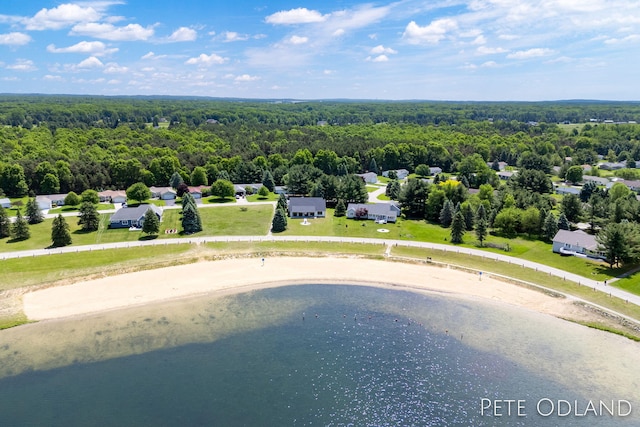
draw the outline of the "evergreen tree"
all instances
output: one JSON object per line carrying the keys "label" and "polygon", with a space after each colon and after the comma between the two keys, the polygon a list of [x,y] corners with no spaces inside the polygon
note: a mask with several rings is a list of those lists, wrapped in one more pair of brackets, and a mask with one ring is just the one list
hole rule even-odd
{"label": "evergreen tree", "polygon": [[60,213],[53,221],[52,225],[51,238],[53,247],[59,247],[66,246],[72,243],[71,235],[69,229],[69,225]]}
{"label": "evergreen tree", "polygon": [[277,233],[282,232],[286,229],[287,223],[286,215],[282,209],[276,209],[276,210],[272,223],[272,232],[273,232]]}
{"label": "evergreen tree", "polygon": [[12,239],[17,240],[26,240],[30,238],[30,231],[28,226],[28,222],[24,218],[19,210],[18,211],[15,220],[11,226],[11,235]]}
{"label": "evergreen tree", "polygon": [[44,216],[39,208],[35,198],[30,198],[27,203],[26,208],[26,215],[28,219],[28,223],[32,225],[40,223],[44,221]]}
{"label": "evergreen tree", "polygon": [[385,191],[385,195],[389,197],[392,200],[398,200],[398,199],[400,195],[401,187],[399,182],[397,179],[393,179],[388,183]]}
{"label": "evergreen tree", "polygon": [[372,157],[370,161],[369,167],[369,171],[378,174],[378,168],[376,160]]}
{"label": "evergreen tree", "polygon": [[463,238],[465,230],[465,222],[463,214],[459,210],[455,215],[451,224],[451,233],[450,237],[452,243],[456,244],[463,243]]}
{"label": "evergreen tree", "polygon": [[7,211],[1,206],[0,207],[0,238],[10,237],[11,233],[11,223],[9,219]]}
{"label": "evergreen tree", "polygon": [[408,218],[423,218],[425,213],[425,204],[428,194],[428,184],[418,179],[409,179],[405,185],[403,186],[398,199],[400,201],[403,212]]}
{"label": "evergreen tree", "polygon": [[145,213],[143,225],[142,230],[143,233],[150,235],[154,234],[158,234],[160,226],[160,223],[158,217],[152,209],[148,209]]}
{"label": "evergreen tree", "polygon": [[473,209],[470,203],[468,202],[464,202],[461,204],[460,211],[462,212],[465,219],[465,226],[466,230],[472,230],[474,227],[474,214]]}
{"label": "evergreen tree", "polygon": [[267,188],[269,192],[274,192],[275,188],[275,181],[272,174],[269,170],[268,170],[264,172],[262,182],[263,186]]}
{"label": "evergreen tree", "polygon": [[335,208],[334,215],[336,217],[342,217],[346,215],[346,207],[344,201],[340,198],[337,203]]}
{"label": "evergreen tree", "polygon": [[624,221],[620,223],[608,223],[595,238],[598,244],[598,250],[604,252],[607,260],[611,268],[618,266],[626,262],[636,262],[640,255],[640,235],[637,224]]}
{"label": "evergreen tree", "polygon": [[202,224],[200,216],[195,201],[193,197],[190,193],[185,193],[185,194],[182,200],[182,225],[183,231],[187,234],[189,234],[197,232],[202,231]]}
{"label": "evergreen tree", "polygon": [[477,209],[476,212],[475,221],[486,220],[488,219],[487,216],[486,210],[483,204],[480,204]]}
{"label": "evergreen tree", "polygon": [[549,212],[546,216],[544,222],[542,231],[543,235],[546,240],[551,241],[558,231],[558,220],[552,212]]}
{"label": "evergreen tree", "polygon": [[285,194],[280,193],[277,204],[276,209],[282,209],[285,213],[288,209],[288,205],[287,200]]}
{"label": "evergreen tree", "polygon": [[477,219],[476,218],[475,225],[475,233],[476,237],[480,244],[481,248],[485,239],[488,234],[488,226],[487,219],[485,218]]}
{"label": "evergreen tree", "polygon": [[100,216],[95,205],[89,202],[83,202],[80,207],[79,212],[79,216],[78,223],[81,227],[81,230],[85,232],[97,231],[99,228],[100,220]]}
{"label": "evergreen tree", "polygon": [[561,213],[558,219],[558,229],[566,230],[570,230],[570,224],[567,218],[564,213]]}
{"label": "evergreen tree", "polygon": [[183,179],[179,172],[175,171],[171,176],[169,180],[170,185],[173,189],[177,189],[180,184],[183,183]]}
{"label": "evergreen tree", "polygon": [[439,218],[440,224],[444,227],[449,227],[452,222],[454,214],[454,207],[451,201],[447,199],[444,204],[440,212]]}

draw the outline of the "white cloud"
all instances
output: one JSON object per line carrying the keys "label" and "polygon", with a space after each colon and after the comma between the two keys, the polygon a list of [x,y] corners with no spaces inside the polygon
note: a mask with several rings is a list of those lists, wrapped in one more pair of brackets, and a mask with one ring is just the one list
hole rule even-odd
{"label": "white cloud", "polygon": [[228,31],[227,30],[224,34],[225,40],[223,41],[227,42],[244,41],[249,40],[249,36],[244,34],[240,34],[236,32]]}
{"label": "white cloud", "polygon": [[493,68],[498,66],[498,64],[494,61],[488,61],[481,64],[481,67],[486,68]]}
{"label": "white cloud", "polygon": [[83,41],[68,47],[60,48],[56,48],[54,44],[47,45],[47,51],[51,53],[77,53],[88,54],[94,56],[102,56],[114,53],[118,51],[118,48],[109,48],[103,43],[99,41],[94,41],[90,42],[86,41]]}
{"label": "white cloud", "polygon": [[7,45],[18,46],[28,44],[33,39],[28,35],[23,33],[17,32],[13,32],[5,34],[0,34],[0,45]]}
{"label": "white cloud", "polygon": [[197,38],[197,31],[191,28],[185,27],[181,27],[174,31],[167,39],[167,41],[172,42],[180,42],[195,41]]}
{"label": "white cloud", "polygon": [[532,48],[532,49],[514,52],[514,53],[507,55],[507,58],[512,59],[527,59],[531,58],[538,57],[548,56],[554,53],[554,51],[550,49],[546,48]]}
{"label": "white cloud", "polygon": [[294,35],[288,39],[288,42],[291,44],[295,45],[304,44],[308,42],[308,37]]}
{"label": "white cloud", "polygon": [[368,57],[367,60],[374,62],[385,62],[389,61],[389,59],[387,55],[382,54],[375,57],[374,58]]}
{"label": "white cloud", "polygon": [[104,68],[103,72],[107,74],[120,74],[127,73],[129,72],[129,68],[125,66],[121,66],[116,63],[107,63]]}
{"label": "white cloud", "polygon": [[253,76],[246,74],[245,74],[235,77],[234,81],[237,82],[246,82],[255,81],[261,79],[257,76]]}
{"label": "white cloud", "polygon": [[212,55],[201,54],[197,57],[190,58],[184,63],[190,65],[202,65],[207,66],[217,64],[222,64],[228,60],[214,53],[210,54]]}
{"label": "white cloud", "polygon": [[57,75],[45,75],[43,78],[43,80],[48,81],[64,81],[64,80],[61,76]]}
{"label": "white cloud", "polygon": [[143,27],[138,24],[132,24],[122,27],[117,27],[111,24],[102,23],[88,23],[75,25],[70,32],[71,35],[84,35],[106,40],[119,41],[142,41],[147,40],[154,35],[154,31],[153,27]]}
{"label": "white cloud", "polygon": [[410,44],[420,44],[425,43],[432,44],[436,44],[446,37],[447,33],[458,28],[458,24],[455,20],[448,18],[444,18],[442,19],[438,19],[423,27],[419,26],[415,21],[411,21],[406,27],[402,37]]}
{"label": "white cloud", "polygon": [[92,56],[80,62],[75,68],[78,69],[87,69],[100,68],[104,67],[104,65],[97,57],[93,56]]}
{"label": "white cloud", "polygon": [[335,37],[339,37],[345,34],[346,31],[343,29],[338,29],[334,31],[332,35]]}
{"label": "white cloud", "polygon": [[487,41],[484,35],[479,35],[473,40],[471,44],[476,45],[482,45],[486,44]]}
{"label": "white cloud", "polygon": [[25,72],[30,72],[35,71],[39,68],[37,68],[32,60],[24,59],[18,59],[14,64],[8,65],[7,64],[6,68],[11,70]]}
{"label": "white cloud", "polygon": [[632,34],[623,38],[610,38],[605,40],[604,43],[607,44],[613,44],[628,43],[640,41],[640,35],[636,34]]}
{"label": "white cloud", "polygon": [[52,9],[43,8],[32,17],[23,19],[23,23],[27,30],[57,30],[83,22],[92,22],[101,19],[101,14],[97,10],[90,6],[84,7],[78,4],[63,4]]}
{"label": "white cloud", "polygon": [[326,75],[328,75],[335,74],[335,70],[325,69],[324,71],[323,69],[323,74]]}
{"label": "white cloud", "polygon": [[373,54],[395,54],[398,52],[391,48],[386,48],[382,45],[379,45],[371,49],[370,53]]}
{"label": "white cloud", "polygon": [[476,49],[476,53],[480,55],[486,55],[504,53],[508,52],[508,50],[503,48],[497,47],[499,48],[493,48],[484,46],[480,46]]}
{"label": "white cloud", "polygon": [[306,8],[298,8],[285,11],[280,11],[266,17],[265,22],[276,25],[283,25],[302,24],[324,22],[327,17],[322,15],[320,12],[313,10],[309,10]]}

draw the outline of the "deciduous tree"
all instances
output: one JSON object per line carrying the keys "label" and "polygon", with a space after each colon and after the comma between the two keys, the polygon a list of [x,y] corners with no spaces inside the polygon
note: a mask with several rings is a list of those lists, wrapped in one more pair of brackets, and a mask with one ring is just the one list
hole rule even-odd
{"label": "deciduous tree", "polygon": [[140,202],[140,203],[150,198],[151,197],[151,193],[148,187],[142,182],[138,182],[131,185],[126,191],[127,199],[130,200],[136,200]]}

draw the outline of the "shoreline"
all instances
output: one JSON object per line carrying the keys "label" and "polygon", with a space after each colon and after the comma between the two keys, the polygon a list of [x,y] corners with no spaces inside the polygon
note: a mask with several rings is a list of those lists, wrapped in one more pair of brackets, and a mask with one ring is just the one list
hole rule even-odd
{"label": "shoreline", "polygon": [[265,259],[264,266],[260,258],[248,258],[198,262],[191,264],[135,272],[84,281],[32,291],[23,295],[22,302],[24,312],[30,321],[59,319],[84,316],[104,312],[212,293],[219,295],[233,294],[266,288],[299,284],[348,284],[372,286],[415,292],[438,293],[471,300],[483,299],[510,305],[551,315],[558,318],[579,321],[593,320],[600,317],[574,303],[579,300],[569,297],[553,297],[540,290],[533,290],[494,278],[490,274],[478,275],[453,269],[429,265],[357,258],[327,257],[318,258],[304,257],[276,257]]}

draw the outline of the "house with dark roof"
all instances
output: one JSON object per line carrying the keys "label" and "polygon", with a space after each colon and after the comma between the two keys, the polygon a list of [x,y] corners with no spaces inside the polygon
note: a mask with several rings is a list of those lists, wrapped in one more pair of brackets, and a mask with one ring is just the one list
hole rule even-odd
{"label": "house with dark roof", "polygon": [[563,230],[559,230],[554,237],[552,249],[554,253],[558,253],[562,255],[569,255],[602,259],[606,258],[604,253],[598,250],[598,245],[594,236],[585,232],[580,230],[576,231]]}
{"label": "house with dark roof", "polygon": [[317,197],[290,197],[288,204],[288,209],[290,218],[322,217],[326,217],[326,202],[323,198]]}
{"label": "house with dark roof", "polygon": [[361,204],[351,203],[347,206],[346,217],[350,219],[365,219],[377,221],[396,222],[397,218],[400,214],[400,208],[394,204],[389,203]]}
{"label": "house with dark roof", "polygon": [[163,212],[161,208],[152,204],[141,204],[134,207],[124,207],[116,211],[110,218],[109,228],[142,228],[144,221],[144,216],[148,210],[152,210],[157,216],[159,221],[161,221]]}

